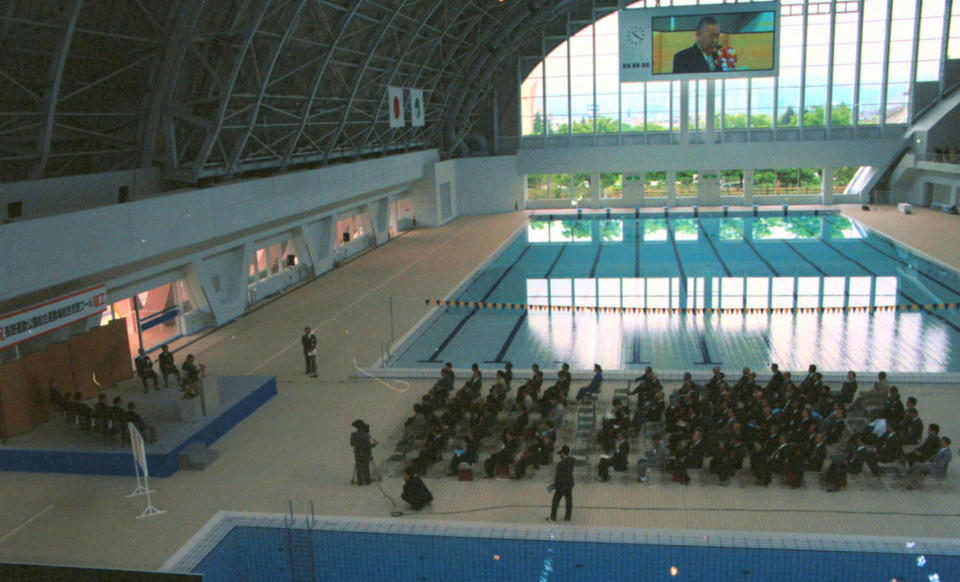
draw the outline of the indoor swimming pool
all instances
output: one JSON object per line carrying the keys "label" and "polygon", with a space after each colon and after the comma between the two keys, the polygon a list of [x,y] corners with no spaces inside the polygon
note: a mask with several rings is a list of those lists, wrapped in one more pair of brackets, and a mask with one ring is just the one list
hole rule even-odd
{"label": "indoor swimming pool", "polygon": [[245,580],[253,582],[303,582],[325,580],[418,581],[552,581],[609,580],[681,581],[734,580],[745,582],[775,580],[787,582],[808,580],[930,582],[955,580],[960,573],[955,540],[915,540],[878,537],[672,530],[666,531],[597,527],[559,527],[507,524],[296,516],[220,513],[163,567],[163,571],[200,573],[210,582]]}
{"label": "indoor swimming pool", "polygon": [[388,364],[396,369],[433,369],[448,361],[463,369],[476,362],[489,369],[509,361],[522,370],[535,362],[550,370],[567,361],[573,369],[589,370],[595,362],[608,369],[708,370],[716,365],[732,371],[745,366],[762,369],[777,361],[783,369],[800,370],[815,362],[822,371],[886,371],[904,373],[960,373],[960,311],[960,276],[954,271],[921,257],[852,220],[835,213],[790,214],[617,215],[594,217],[535,215],[520,232],[446,300],[474,303],[441,307],[393,349]]}

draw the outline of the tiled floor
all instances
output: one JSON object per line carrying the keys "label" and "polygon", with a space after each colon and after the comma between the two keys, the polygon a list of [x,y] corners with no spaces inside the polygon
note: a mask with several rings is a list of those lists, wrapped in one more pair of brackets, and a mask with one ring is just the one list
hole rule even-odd
{"label": "tiled floor", "polygon": [[[414,380],[407,391],[393,381],[358,380],[354,362],[366,367],[380,358],[380,346],[390,338],[389,299],[393,298],[394,332],[398,338],[427,313],[423,298],[445,296],[525,220],[525,213],[462,218],[443,228],[415,231],[259,308],[245,317],[181,349],[194,354],[216,373],[277,375],[279,395],[215,444],[222,456],[204,472],[185,472],[152,482],[154,504],[168,513],[136,521],[144,505],[142,498],[125,498],[136,484],[131,478],[14,473],[0,474],[0,561],[35,562],[156,569],[219,510],[281,512],[289,499],[297,512],[306,511],[312,499],[319,514],[388,517],[393,504],[375,487],[350,487],[352,456],[348,443],[351,420],[364,417],[381,443],[375,458],[385,459],[413,402],[429,387],[430,380]],[[861,478],[841,493],[828,494],[808,479],[806,488],[794,492],[777,484],[758,489],[749,478],[723,489],[702,478],[688,487],[679,487],[659,475],[645,486],[619,475],[604,485],[582,477],[574,492],[575,510],[573,525],[938,537],[960,538],[960,485],[954,481],[919,492],[908,492],[894,479]],[[523,481],[427,479],[436,499],[432,509],[397,520],[446,520],[542,524],[550,498],[544,489],[551,475],[543,468]],[[930,212],[904,217],[891,208],[863,212],[853,208],[850,215],[936,258],[960,268],[960,219]],[[904,391],[918,396],[924,420],[940,422],[945,435],[959,436],[958,386],[909,386]],[[299,337],[304,324],[318,329],[321,379],[311,381],[303,376]],[[382,489],[396,499],[402,484],[387,464]]]}

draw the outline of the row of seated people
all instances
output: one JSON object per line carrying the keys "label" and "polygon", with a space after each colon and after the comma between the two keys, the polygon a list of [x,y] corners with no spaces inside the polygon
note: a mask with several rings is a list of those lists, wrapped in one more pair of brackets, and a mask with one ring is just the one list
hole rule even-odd
{"label": "row of seated people", "polygon": [[496,452],[483,462],[486,475],[492,477],[498,470],[513,465],[515,478],[521,477],[529,466],[537,466],[551,462],[557,430],[563,427],[571,378],[568,364],[563,364],[553,385],[543,388],[543,374],[538,365],[533,365],[530,378],[517,386],[516,395],[511,395],[513,376],[512,365],[508,364],[496,373],[496,380],[484,397],[482,387],[482,375],[476,363],[472,366],[471,377],[454,393],[455,375],[451,364],[447,363],[441,371],[441,376],[414,407],[414,413],[405,423],[403,441],[410,442],[424,437],[424,445],[410,466],[421,475],[433,462],[440,461],[452,437],[463,437],[463,449],[456,449],[450,462],[448,474],[455,474],[460,463],[477,463],[486,442],[495,435],[499,435],[500,444]]}
{"label": "row of seated people", "polygon": [[[631,416],[628,400],[616,399],[603,421],[598,437],[605,454],[600,463],[599,474],[601,480],[608,479],[609,468],[625,471],[629,449],[627,434],[648,422],[660,422],[668,444],[656,446],[641,461],[640,476],[642,481],[648,466],[669,466],[676,471],[677,481],[688,482],[685,468],[701,468],[705,458],[711,458],[710,469],[724,482],[748,460],[759,484],[767,485],[775,473],[783,473],[790,484],[799,488],[804,471],[822,471],[828,445],[838,442],[844,433],[847,407],[858,408],[875,420],[849,440],[845,450],[849,459],[841,458],[836,467],[845,473],[858,472],[864,463],[878,476],[880,463],[902,462],[906,464],[930,462],[942,449],[937,426],[931,424],[931,434],[924,443],[909,455],[902,454],[902,445],[919,443],[924,431],[914,397],[903,404],[897,389],[886,384],[886,375],[881,372],[873,389],[857,398],[856,374],[850,371],[840,390],[834,393],[813,365],[799,387],[774,364],[771,368],[771,378],[763,387],[756,383],[756,374],[745,368],[737,383],[730,387],[719,368],[715,368],[712,377],[701,386],[686,373],[681,388],[672,393],[667,406],[662,385],[650,366],[627,394],[637,396],[636,412]],[[827,481],[832,490],[837,481]],[[868,448],[860,448],[857,438]]]}
{"label": "row of seated people", "polygon": [[103,393],[98,394],[97,403],[92,407],[85,403],[81,392],[77,392],[71,396],[69,392],[62,395],[55,389],[51,388],[49,396],[52,405],[62,410],[68,420],[88,431],[98,430],[105,438],[120,437],[123,442],[129,440],[127,423],[133,423],[143,436],[146,442],[154,442],[156,438],[154,427],[146,423],[137,411],[135,402],[129,401],[124,408],[122,398],[117,396],[113,399],[112,406],[107,404],[107,396]]}

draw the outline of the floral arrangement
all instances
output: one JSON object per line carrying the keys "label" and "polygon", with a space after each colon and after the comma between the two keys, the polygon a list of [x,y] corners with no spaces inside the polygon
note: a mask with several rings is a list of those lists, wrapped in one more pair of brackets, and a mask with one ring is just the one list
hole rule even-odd
{"label": "floral arrangement", "polygon": [[718,71],[731,71],[735,69],[737,61],[737,57],[736,50],[730,47],[719,47],[715,54],[714,59],[715,69]]}

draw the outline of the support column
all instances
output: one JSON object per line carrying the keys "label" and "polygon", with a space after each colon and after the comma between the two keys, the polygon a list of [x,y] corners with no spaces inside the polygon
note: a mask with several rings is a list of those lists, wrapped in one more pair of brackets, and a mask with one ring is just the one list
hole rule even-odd
{"label": "support column", "polygon": [[601,209],[600,173],[592,173],[590,182],[591,186],[591,207],[594,209]]}
{"label": "support column", "polygon": [[668,170],[666,173],[666,184],[667,188],[666,193],[666,205],[672,207],[677,206],[676,176],[676,171]]}
{"label": "support column", "polygon": [[833,182],[833,167],[826,167],[822,169],[822,205],[834,205]]}
{"label": "support column", "polygon": [[754,169],[744,169],[743,178],[743,202],[744,206],[752,206],[754,197]]}

